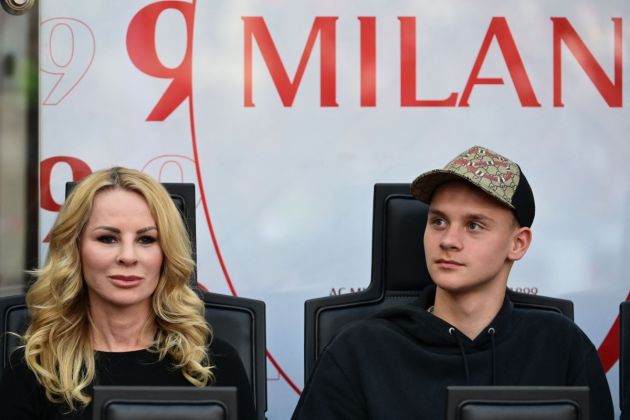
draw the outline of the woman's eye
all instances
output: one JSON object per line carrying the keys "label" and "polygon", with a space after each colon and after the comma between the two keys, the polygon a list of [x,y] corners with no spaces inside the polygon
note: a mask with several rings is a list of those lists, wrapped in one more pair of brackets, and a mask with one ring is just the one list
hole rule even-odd
{"label": "woman's eye", "polygon": [[138,241],[139,243],[144,244],[146,245],[155,243],[157,240],[157,238],[152,236],[146,235],[142,236],[138,239]]}
{"label": "woman's eye", "polygon": [[111,235],[102,235],[98,237],[97,236],[97,240],[102,243],[109,244],[111,244],[115,242],[117,238]]}

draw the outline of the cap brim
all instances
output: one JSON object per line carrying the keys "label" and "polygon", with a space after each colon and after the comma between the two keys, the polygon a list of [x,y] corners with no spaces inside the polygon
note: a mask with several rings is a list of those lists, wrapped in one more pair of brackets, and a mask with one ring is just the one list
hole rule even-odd
{"label": "cap brim", "polygon": [[448,182],[459,181],[463,181],[472,186],[480,190],[496,200],[512,209],[515,209],[513,205],[505,201],[471,181],[467,178],[457,173],[442,169],[436,169],[420,175],[411,183],[411,194],[417,199],[425,203],[430,204],[432,196],[436,188]]}
{"label": "cap brim", "polygon": [[461,180],[466,180],[464,177],[442,169],[436,169],[420,175],[411,183],[411,193],[418,200],[429,204],[434,191],[437,187],[447,182]]}

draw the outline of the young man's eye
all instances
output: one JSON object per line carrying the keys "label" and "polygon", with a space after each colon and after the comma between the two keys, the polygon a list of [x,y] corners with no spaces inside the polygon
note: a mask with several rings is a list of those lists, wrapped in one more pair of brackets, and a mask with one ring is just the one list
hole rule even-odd
{"label": "young man's eye", "polygon": [[431,225],[435,226],[436,227],[441,227],[445,225],[446,223],[444,219],[439,218],[435,218],[430,221]]}
{"label": "young man's eye", "polygon": [[157,238],[149,235],[144,235],[138,238],[138,242],[142,244],[147,245],[155,243],[157,240]]}
{"label": "young man's eye", "polygon": [[116,237],[112,235],[102,235],[97,237],[97,241],[102,242],[100,243],[110,244],[114,243],[116,241]]}
{"label": "young man's eye", "polygon": [[481,225],[475,222],[470,222],[468,225],[468,229],[474,231],[479,230],[481,229]]}

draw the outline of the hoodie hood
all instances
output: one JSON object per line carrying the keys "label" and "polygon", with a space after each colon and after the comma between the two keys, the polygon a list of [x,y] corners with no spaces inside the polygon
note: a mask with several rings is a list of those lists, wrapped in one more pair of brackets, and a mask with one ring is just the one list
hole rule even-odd
{"label": "hoodie hood", "polygon": [[436,288],[434,284],[423,289],[418,299],[409,304],[386,309],[376,314],[375,318],[386,320],[394,324],[401,331],[423,345],[441,352],[440,349],[447,353],[449,349],[454,349],[458,347],[456,340],[453,336],[452,329],[456,330],[463,338],[466,349],[485,349],[490,343],[488,330],[494,329],[495,341],[500,342],[501,338],[509,334],[512,327],[511,322],[513,305],[506,293],[503,304],[496,316],[473,341],[462,334],[452,325],[429,312],[429,308],[434,305]]}
{"label": "hoodie hood", "polygon": [[376,314],[375,318],[385,320],[392,324],[399,331],[430,351],[443,354],[460,354],[462,361],[462,368],[465,372],[467,384],[470,380],[469,355],[481,352],[489,352],[487,360],[488,367],[492,372],[492,384],[496,384],[495,359],[496,347],[504,338],[509,336],[512,328],[512,321],[513,305],[506,293],[503,304],[495,318],[490,322],[473,341],[447,322],[433,315],[429,310],[434,304],[436,289],[435,285],[430,285],[423,290],[417,300],[409,304],[387,309]]}

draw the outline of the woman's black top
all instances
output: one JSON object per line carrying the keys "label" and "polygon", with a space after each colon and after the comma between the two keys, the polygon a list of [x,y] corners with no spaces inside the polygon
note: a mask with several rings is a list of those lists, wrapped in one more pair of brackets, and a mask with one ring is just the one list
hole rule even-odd
{"label": "woman's black top", "polygon": [[[46,397],[44,389],[37,381],[34,374],[25,363],[23,348],[12,353],[10,366],[5,369],[0,385],[0,418],[15,420],[86,420],[91,418],[91,404],[82,410],[69,413],[64,405],[51,403]],[[173,365],[173,361],[168,356],[160,362],[157,354],[146,349],[127,352],[95,352],[96,370],[96,383],[100,385],[116,385],[193,386]],[[214,386],[235,386],[238,390],[238,411],[240,419],[255,419],[255,414],[251,387],[240,358],[233,347],[221,340],[215,339],[212,344],[210,353],[212,362],[216,366],[213,370],[215,377]]]}

